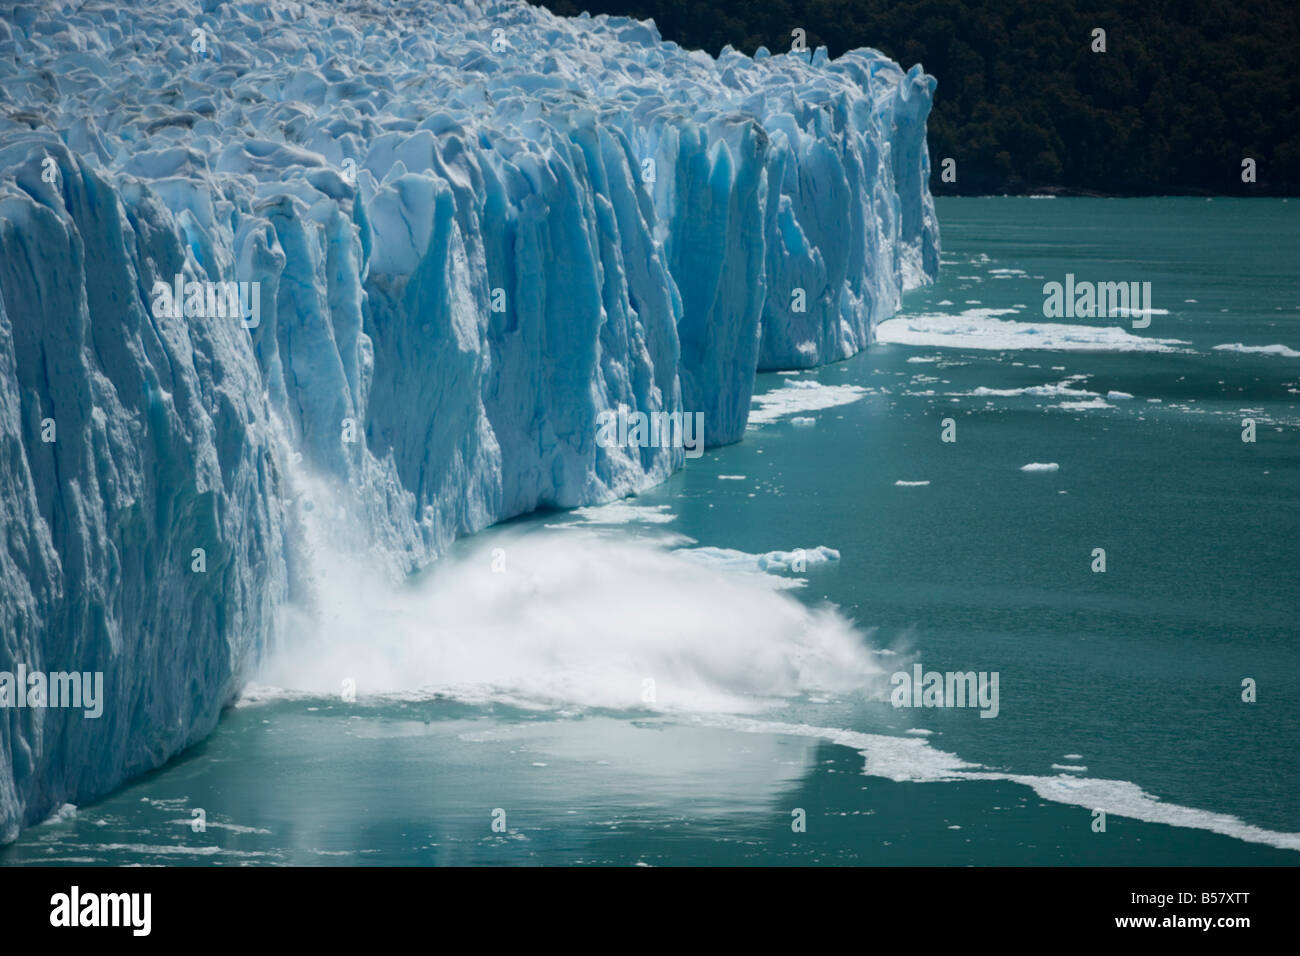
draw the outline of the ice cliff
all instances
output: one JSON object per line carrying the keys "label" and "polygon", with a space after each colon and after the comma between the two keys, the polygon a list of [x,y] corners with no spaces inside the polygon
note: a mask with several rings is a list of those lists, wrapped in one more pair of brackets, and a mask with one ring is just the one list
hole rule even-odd
{"label": "ice cliff", "polygon": [[[204,737],[276,632],[279,607],[312,603],[312,556],[313,537],[326,532],[399,575],[427,565],[455,538],[532,509],[601,503],[659,482],[683,463],[681,448],[603,448],[594,438],[601,410],[702,413],[710,446],[742,438],[756,370],[820,365],[860,351],[906,289],[937,271],[938,232],[929,195],[925,126],[935,82],[870,50],[707,55],[662,42],[652,24],[606,17],[563,19],[518,2],[445,5],[428,0],[55,2],[7,3],[0,28],[0,670],[103,671],[104,715],[96,721],[73,709],[0,707],[0,843],[62,803],[90,800]],[[236,312],[168,301],[158,288],[237,282],[247,294]]]}

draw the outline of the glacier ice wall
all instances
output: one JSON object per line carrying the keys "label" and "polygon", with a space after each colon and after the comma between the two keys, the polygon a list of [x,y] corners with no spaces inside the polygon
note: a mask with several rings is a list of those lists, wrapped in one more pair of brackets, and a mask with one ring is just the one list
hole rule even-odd
{"label": "glacier ice wall", "polygon": [[[924,134],[934,83],[918,66],[907,72],[875,51],[707,56],[661,41],[653,24],[608,17],[564,19],[520,2],[437,4],[424,0],[56,2],[7,4],[0,34],[0,670],[103,671],[106,701],[99,720],[72,709],[0,707],[0,842],[60,804],[91,799],[203,738],[276,631],[277,607],[312,603],[312,541],[322,530],[399,576],[429,564],[456,537],[529,510],[604,502],[658,483],[684,462],[681,447],[604,447],[595,440],[602,410],[702,413],[709,446],[742,438],[756,370],[811,366],[847,357],[870,343],[873,325],[897,309],[903,290],[936,274],[939,252]],[[258,307],[236,314],[158,305],[157,284],[246,282]]]}

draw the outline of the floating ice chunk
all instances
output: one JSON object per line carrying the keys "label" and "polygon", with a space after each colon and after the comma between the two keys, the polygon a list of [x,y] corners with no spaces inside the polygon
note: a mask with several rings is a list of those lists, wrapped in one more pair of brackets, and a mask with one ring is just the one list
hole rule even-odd
{"label": "floating ice chunk", "polygon": [[1116,317],[1133,317],[1145,315],[1169,315],[1170,311],[1163,309],[1146,307],[1144,308],[1135,308],[1123,306],[1114,306],[1111,310],[1112,315]]}
{"label": "floating ice chunk", "polygon": [[1153,352],[1171,352],[1190,343],[1180,340],[1139,336],[1119,327],[1074,325],[1049,322],[1021,322],[997,318],[1015,312],[1008,309],[970,309],[956,315],[934,313],[888,319],[876,327],[876,340],[882,343],[914,346],[985,350],[1023,350]]}
{"label": "floating ice chunk", "polygon": [[1238,343],[1214,345],[1214,350],[1254,354],[1271,354],[1289,358],[1300,358],[1300,352],[1281,344],[1275,344],[1259,346],[1250,346]]}
{"label": "floating ice chunk", "polygon": [[663,524],[675,521],[678,516],[670,511],[671,505],[636,505],[623,501],[600,506],[585,507],[574,509],[573,514],[579,517],[585,524],[616,525],[635,523]]}
{"label": "floating ice chunk", "polygon": [[1059,383],[1003,389],[980,386],[966,392],[946,393],[950,395],[973,397],[1019,397],[1023,396],[1042,397],[1071,397],[1084,398],[1097,397],[1098,393],[1070,387],[1072,379]]}
{"label": "floating ice chunk", "polygon": [[[801,573],[803,569],[840,561],[840,554],[837,550],[824,546],[798,551],[773,551],[757,554],[729,548],[707,547],[677,549],[674,553],[690,560],[731,571],[754,572],[777,572],[791,570]],[[801,561],[804,568],[797,567]]]}
{"label": "floating ice chunk", "polygon": [[868,393],[864,387],[852,385],[827,385],[811,380],[786,380],[782,388],[755,395],[752,400],[755,407],[749,415],[749,424],[764,424],[776,421],[785,416],[801,412],[822,410],[858,401]]}
{"label": "floating ice chunk", "polygon": [[1104,399],[1100,397],[1075,401],[1064,401],[1052,406],[1063,410],[1074,411],[1078,411],[1108,409],[1115,408]]}
{"label": "floating ice chunk", "polygon": [[47,818],[43,821],[45,825],[68,823],[76,820],[78,813],[78,808],[74,805],[69,803],[65,803],[60,806]]}

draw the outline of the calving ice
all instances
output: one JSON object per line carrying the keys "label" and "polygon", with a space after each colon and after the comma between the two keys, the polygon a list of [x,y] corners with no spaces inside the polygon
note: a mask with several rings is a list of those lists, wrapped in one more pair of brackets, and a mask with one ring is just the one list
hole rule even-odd
{"label": "calving ice", "polygon": [[[143,1],[79,6],[73,32],[48,3],[0,20],[0,42],[22,47],[21,71],[84,79],[62,88],[47,129],[0,122],[0,409],[2,516],[31,540],[0,574],[0,620],[26,623],[0,629],[0,658],[59,662],[70,647],[125,663],[107,676],[101,721],[61,720],[59,735],[0,712],[0,844],[66,802],[87,803],[203,739],[295,612],[316,613],[297,557],[324,560],[316,535],[354,542],[357,562],[404,573],[430,568],[462,535],[545,507],[593,505],[649,489],[706,446],[738,442],[746,431],[756,371],[838,361],[868,346],[873,323],[898,309],[905,289],[937,275],[939,242],[924,138],[935,80],[871,50],[718,60],[661,40],[653,24],[598,17],[564,20],[531,3],[300,3],[286,20],[250,18],[238,4],[203,5],[202,24],[182,20],[200,5]],[[285,497],[286,459],[346,513],[304,523]],[[176,40],[192,31],[239,37],[235,76]],[[625,415],[621,450],[595,448],[596,412],[622,405],[652,415]],[[51,107],[39,84],[5,81],[6,109],[46,116]],[[230,560],[209,561],[205,586],[190,561],[155,559],[217,542]],[[32,440],[33,426],[56,408],[61,445]],[[296,66],[337,29],[330,67]],[[800,314],[785,307],[789,288],[816,285]],[[46,153],[56,158],[58,189],[39,179]],[[104,123],[105,105],[140,122]],[[645,158],[655,160],[659,184],[643,180]]]}
{"label": "calving ice", "polygon": [[999,672],[923,672],[922,664],[916,663],[911,673],[900,671],[891,675],[891,702],[894,707],[923,707],[928,708],[951,707],[979,707],[981,718],[995,718],[999,712]]}
{"label": "calving ice", "polygon": [[61,928],[94,927],[130,927],[134,936],[148,936],[151,931],[151,893],[81,893],[79,886],[73,885],[68,893],[56,893],[51,898],[50,925]]}
{"label": "calving ice", "polygon": [[1133,316],[1132,328],[1147,328],[1150,324],[1150,317],[1153,312],[1151,300],[1151,285],[1150,281],[1110,282],[1076,281],[1073,273],[1067,273],[1064,284],[1054,281],[1046,282],[1043,287],[1044,300],[1043,315],[1049,318],[1108,318]]}

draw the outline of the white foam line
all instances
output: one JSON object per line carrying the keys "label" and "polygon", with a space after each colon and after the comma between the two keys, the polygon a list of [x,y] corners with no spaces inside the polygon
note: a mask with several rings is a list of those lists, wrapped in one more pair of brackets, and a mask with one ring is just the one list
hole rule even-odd
{"label": "white foam line", "polygon": [[243,858],[260,858],[267,857],[269,853],[257,851],[240,851],[227,849],[213,845],[195,846],[171,845],[131,844],[112,843],[114,844],[92,844],[86,848],[106,852],[123,851],[138,855],[191,856],[229,856]]}
{"label": "white foam line", "polygon": [[1163,802],[1129,781],[1088,778],[1067,775],[1047,776],[993,772],[933,747],[919,737],[894,737],[828,728],[739,717],[722,717],[696,721],[736,731],[819,738],[857,750],[864,758],[863,774],[901,782],[952,782],[982,780],[1011,782],[1031,788],[1038,796],[1049,801],[1103,811],[1110,815],[1189,829],[1205,830],[1247,842],[1300,852],[1300,833],[1276,831],[1249,824],[1234,816]]}
{"label": "white foam line", "polygon": [[[224,823],[217,821],[205,820],[205,828],[211,828],[224,829],[233,833],[268,835],[273,831],[268,829],[241,825]],[[166,821],[169,823],[187,826],[192,826],[195,821],[191,818],[183,818]]]}

